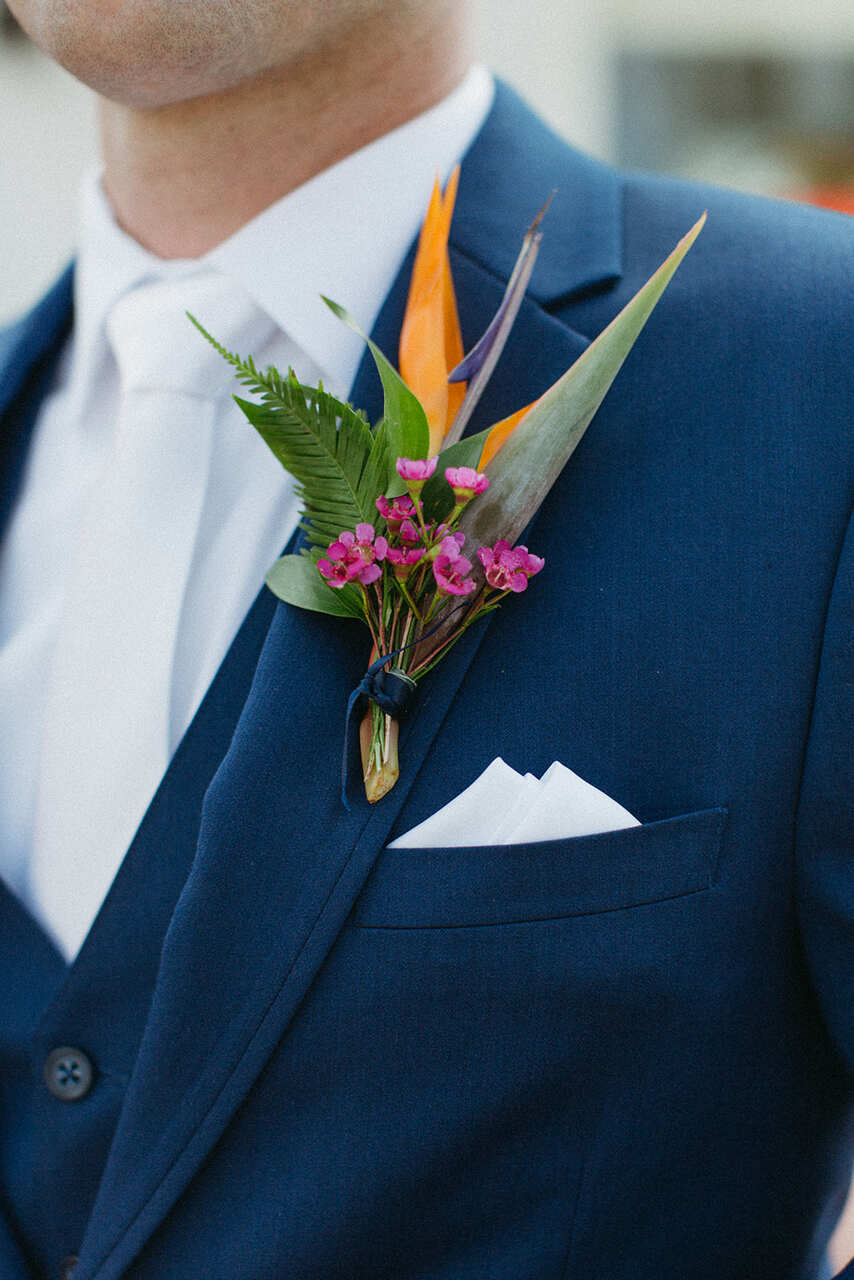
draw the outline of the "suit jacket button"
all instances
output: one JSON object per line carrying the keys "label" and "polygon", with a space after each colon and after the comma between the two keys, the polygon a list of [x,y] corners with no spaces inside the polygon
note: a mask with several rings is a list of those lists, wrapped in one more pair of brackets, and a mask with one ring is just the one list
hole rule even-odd
{"label": "suit jacket button", "polygon": [[62,1046],[53,1050],[46,1059],[44,1070],[44,1077],[47,1087],[53,1096],[65,1102],[73,1102],[81,1099],[87,1095],[92,1086],[94,1075],[92,1063],[88,1056],[77,1048]]}
{"label": "suit jacket button", "polygon": [[73,1273],[78,1260],[77,1256],[68,1256],[60,1263],[59,1276],[59,1280],[72,1280]]}

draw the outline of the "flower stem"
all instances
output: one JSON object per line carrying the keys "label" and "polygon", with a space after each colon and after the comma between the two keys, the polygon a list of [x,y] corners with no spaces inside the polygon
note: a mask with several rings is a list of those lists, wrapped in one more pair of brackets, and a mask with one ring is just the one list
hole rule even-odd
{"label": "flower stem", "polygon": [[421,501],[417,499],[414,501],[414,505],[417,521],[426,546],[429,542],[429,534],[424,520],[423,511],[423,505]]}
{"label": "flower stem", "polygon": [[394,787],[399,775],[398,746],[398,722],[391,716],[382,712],[373,702],[360,725],[360,741],[366,797],[371,804],[376,803]]}
{"label": "flower stem", "polygon": [[371,600],[368,591],[364,585],[360,584],[360,589],[362,594],[365,619],[371,634],[373,643],[375,650],[379,648],[380,640],[371,607]]}
{"label": "flower stem", "polygon": [[[420,678],[434,668],[472,623],[484,614],[482,601],[480,605],[473,605],[465,614],[463,619],[453,632],[440,642],[432,652],[421,662],[413,666],[409,673],[412,678]],[[485,612],[492,611],[488,605]]]}
{"label": "flower stem", "polygon": [[412,612],[420,625],[423,625],[423,620],[420,612],[409,593],[404,582],[400,579],[396,579],[396,584]]}

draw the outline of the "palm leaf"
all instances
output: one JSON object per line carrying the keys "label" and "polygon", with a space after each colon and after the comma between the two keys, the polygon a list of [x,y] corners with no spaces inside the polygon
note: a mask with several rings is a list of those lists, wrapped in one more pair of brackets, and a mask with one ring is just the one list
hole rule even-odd
{"label": "palm leaf", "polygon": [[399,479],[394,464],[395,460],[391,454],[390,437],[386,421],[382,419],[378,424],[373,434],[373,442],[370,454],[365,464],[359,483],[357,497],[362,509],[370,508],[372,514],[364,516],[379,528],[380,518],[375,506],[375,500],[378,495],[389,492],[395,486],[399,489]]}

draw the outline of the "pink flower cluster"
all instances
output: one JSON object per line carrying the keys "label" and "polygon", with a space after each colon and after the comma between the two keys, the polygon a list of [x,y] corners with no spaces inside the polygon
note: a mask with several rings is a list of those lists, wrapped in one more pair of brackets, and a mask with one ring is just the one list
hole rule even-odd
{"label": "pink flower cluster", "polygon": [[383,575],[380,563],[386,558],[389,549],[387,539],[381,535],[376,537],[372,524],[364,522],[357,525],[355,533],[346,530],[329,546],[326,557],[320,559],[317,566],[319,571],[331,587],[340,589],[354,579],[364,586],[376,581]]}
{"label": "pink flower cluster", "polygon": [[[376,508],[386,522],[389,538],[376,534],[371,523],[358,523],[355,532],[343,531],[318,562],[318,570],[330,586],[338,589],[354,581],[365,587],[382,579],[382,562],[387,561],[397,581],[404,585],[419,565],[430,566],[430,575],[416,579],[416,597],[422,599],[432,576],[432,590],[440,597],[466,597],[476,592],[477,586],[471,575],[472,561],[462,554],[466,535],[452,528],[462,508],[489,487],[489,478],[470,467],[447,467],[444,475],[455,496],[455,508],[444,525],[424,524],[420,492],[436,470],[437,458],[427,459],[398,458],[395,468],[409,490],[408,494],[390,498],[384,495],[376,498]],[[493,547],[480,547],[477,552],[489,587],[494,591],[520,593],[527,588],[528,579],[541,571],[545,562],[522,545],[512,547],[507,539],[499,539]]]}
{"label": "pink flower cluster", "polygon": [[544,559],[528,552],[528,548],[520,544],[513,548],[506,539],[500,539],[491,547],[481,547],[477,554],[484,568],[487,583],[496,590],[518,593],[526,589],[529,578],[540,572],[544,565]]}

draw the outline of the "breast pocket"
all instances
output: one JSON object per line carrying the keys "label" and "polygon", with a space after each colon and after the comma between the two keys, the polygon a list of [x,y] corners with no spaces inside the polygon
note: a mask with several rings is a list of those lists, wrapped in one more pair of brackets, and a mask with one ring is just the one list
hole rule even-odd
{"label": "breast pocket", "polygon": [[429,929],[531,922],[622,910],[705,891],[712,885],[727,813],[726,808],[713,808],[623,830],[589,836],[516,845],[383,850],[357,904],[353,923],[360,928]]}

